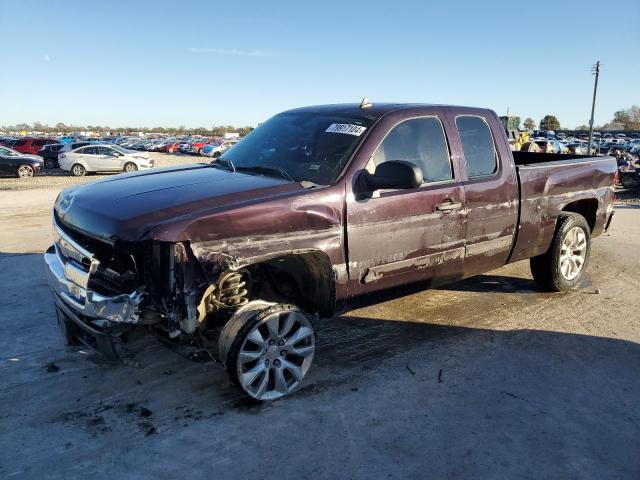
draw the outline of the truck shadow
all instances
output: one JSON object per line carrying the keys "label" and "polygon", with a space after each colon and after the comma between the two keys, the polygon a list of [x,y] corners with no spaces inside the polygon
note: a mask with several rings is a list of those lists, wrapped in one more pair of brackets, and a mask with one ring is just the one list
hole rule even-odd
{"label": "truck shadow", "polygon": [[455,283],[435,288],[438,290],[450,290],[464,292],[482,292],[505,293],[542,293],[545,291],[540,287],[531,279],[503,275],[481,274]]}

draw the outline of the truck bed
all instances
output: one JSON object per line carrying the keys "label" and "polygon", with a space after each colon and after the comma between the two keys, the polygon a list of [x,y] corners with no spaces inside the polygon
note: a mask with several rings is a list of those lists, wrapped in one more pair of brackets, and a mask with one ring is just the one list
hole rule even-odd
{"label": "truck bed", "polygon": [[592,236],[598,236],[603,232],[613,211],[614,187],[614,177],[617,167],[614,157],[513,152],[520,192],[519,221],[520,226],[509,261],[513,262],[545,253],[548,249],[552,240],[558,215],[564,211],[580,213],[586,218],[591,227]]}
{"label": "truck bed", "polygon": [[587,155],[570,154],[548,153],[525,152],[515,151],[514,150],[513,155],[516,166],[535,165],[542,163],[555,163],[572,161],[572,163],[583,161],[587,161],[603,157],[595,157]]}

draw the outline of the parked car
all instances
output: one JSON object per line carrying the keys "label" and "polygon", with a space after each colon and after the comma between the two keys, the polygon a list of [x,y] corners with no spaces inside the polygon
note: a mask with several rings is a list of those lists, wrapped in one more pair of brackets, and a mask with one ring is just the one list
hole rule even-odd
{"label": "parked car", "polygon": [[4,146],[10,148],[12,147],[17,140],[17,139],[10,137],[3,137],[5,138],[0,138],[0,146]]}
{"label": "parked car", "polygon": [[66,153],[83,146],[97,143],[92,141],[75,141],[71,143],[45,145],[41,151],[40,149],[39,155],[43,157],[44,161],[44,165],[46,169],[53,169],[59,167],[58,158],[61,153]]}
{"label": "parked car", "polygon": [[182,144],[183,143],[179,141],[175,141],[166,145],[163,150],[166,152],[170,153],[174,153],[179,150],[179,149]]}
{"label": "parked car", "polygon": [[223,153],[237,143],[237,141],[226,141],[218,145],[213,146],[213,148],[207,149],[207,151],[202,153],[204,156],[216,158],[220,157]]}
{"label": "parked car", "polygon": [[207,141],[205,140],[197,140],[188,144],[188,145],[185,149],[185,153],[193,154],[198,155],[200,154],[202,149],[207,145]]}
{"label": "parked car", "polygon": [[147,169],[154,166],[154,161],[150,159],[147,153],[131,152],[116,145],[106,144],[99,145],[88,145],[59,155],[59,164],[62,169],[70,172],[75,176],[82,176],[89,172],[114,172],[118,171],[133,172],[142,169]]}
{"label": "parked car", "polygon": [[16,140],[11,148],[16,151],[23,153],[35,155],[45,146],[43,145],[57,143],[56,139],[48,138],[24,138]]}
{"label": "parked car", "polygon": [[29,178],[35,176],[42,170],[43,164],[43,159],[36,155],[25,154],[0,145],[0,172],[21,178]]}
{"label": "parked car", "polygon": [[607,231],[613,215],[614,182],[617,166],[613,158],[519,152],[511,152],[501,121],[493,111],[478,108],[424,105],[355,104],[300,108],[280,114],[265,122],[211,165],[187,165],[79,185],[62,192],[54,204],[53,223],[58,238],[45,254],[49,284],[54,295],[60,326],[68,344],[84,341],[115,361],[129,334],[156,334],[193,358],[215,356],[246,395],[261,400],[273,400],[293,392],[306,377],[317,350],[313,322],[316,316],[329,318],[353,305],[376,301],[376,293],[410,284],[439,285],[485,272],[529,257],[533,278],[544,290],[567,291],[579,285],[589,261],[591,239]]}
{"label": "parked car", "polygon": [[587,152],[587,143],[589,142],[581,142],[577,141],[579,142],[572,142],[567,145],[567,147],[569,151],[569,153],[579,155],[586,154]]}
{"label": "parked car", "polygon": [[540,149],[541,154],[542,153],[556,153],[557,149],[555,142],[550,140],[538,140],[534,143],[536,143]]}
{"label": "parked car", "polygon": [[64,147],[69,144],[57,143],[52,143],[43,146],[41,150],[39,150],[38,155],[43,158],[44,164],[45,169],[53,169],[58,167],[58,155],[62,152]]}

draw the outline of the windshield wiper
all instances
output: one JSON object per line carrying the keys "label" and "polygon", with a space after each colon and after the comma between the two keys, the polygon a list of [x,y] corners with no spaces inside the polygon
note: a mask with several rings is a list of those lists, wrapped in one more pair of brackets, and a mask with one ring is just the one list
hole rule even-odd
{"label": "windshield wiper", "polygon": [[230,159],[223,159],[219,157],[210,164],[215,167],[218,166],[222,167],[233,172],[237,172],[236,168]]}
{"label": "windshield wiper", "polygon": [[280,167],[270,166],[255,165],[253,166],[240,166],[236,168],[236,171],[244,171],[260,173],[270,175],[276,175],[292,182],[296,181],[288,174],[284,168]]}

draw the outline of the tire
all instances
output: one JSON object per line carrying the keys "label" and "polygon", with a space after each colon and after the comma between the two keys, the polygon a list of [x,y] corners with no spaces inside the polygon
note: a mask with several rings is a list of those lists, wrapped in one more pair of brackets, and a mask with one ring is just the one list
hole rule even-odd
{"label": "tire", "polygon": [[53,169],[58,168],[58,164],[57,160],[50,158],[48,158],[44,160],[44,166],[45,168],[50,170]]}
{"label": "tire", "polygon": [[85,167],[80,164],[74,164],[71,169],[71,172],[74,176],[79,177],[83,176],[87,173]]}
{"label": "tire", "polygon": [[19,178],[32,178],[35,174],[34,168],[29,165],[25,164],[22,165],[19,165],[16,171],[16,176]]}
{"label": "tire", "polygon": [[256,400],[273,400],[286,396],[297,389],[310,368],[315,352],[315,334],[309,315],[294,305],[273,304],[261,301],[253,301],[238,310],[224,327],[219,340],[219,352],[221,361],[225,364],[232,382],[239,386],[247,395]]}
{"label": "tire", "polygon": [[127,162],[124,166],[123,172],[129,173],[134,172],[138,170],[138,168],[136,164],[132,162]]}
{"label": "tire", "polygon": [[214,157],[212,158],[219,158],[221,156],[221,152],[217,151],[215,152],[214,152],[212,156]]}
{"label": "tire", "polygon": [[556,229],[550,248],[545,254],[530,259],[530,266],[533,278],[540,286],[549,291],[565,291],[573,289],[579,284],[587,267],[590,255],[590,228],[584,217],[575,213],[562,213],[558,218]]}

